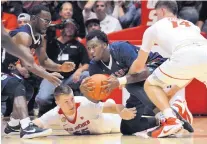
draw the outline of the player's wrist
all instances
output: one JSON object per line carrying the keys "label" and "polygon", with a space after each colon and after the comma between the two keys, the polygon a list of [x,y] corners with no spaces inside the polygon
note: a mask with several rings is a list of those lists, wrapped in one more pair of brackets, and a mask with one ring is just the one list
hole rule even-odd
{"label": "player's wrist", "polygon": [[119,82],[120,85],[124,85],[127,84],[127,79],[124,75],[124,77],[117,78]]}

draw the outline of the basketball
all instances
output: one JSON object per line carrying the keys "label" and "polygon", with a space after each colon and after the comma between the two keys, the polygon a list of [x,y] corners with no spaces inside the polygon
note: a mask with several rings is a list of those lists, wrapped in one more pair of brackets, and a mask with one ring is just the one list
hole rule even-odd
{"label": "basketball", "polygon": [[92,92],[87,93],[87,96],[94,100],[105,100],[110,94],[111,93],[106,93],[102,91],[103,89],[101,88],[102,82],[103,81],[107,80],[109,76],[108,75],[100,74],[96,74],[92,76],[91,77],[91,81],[93,81],[95,86],[94,91]]}

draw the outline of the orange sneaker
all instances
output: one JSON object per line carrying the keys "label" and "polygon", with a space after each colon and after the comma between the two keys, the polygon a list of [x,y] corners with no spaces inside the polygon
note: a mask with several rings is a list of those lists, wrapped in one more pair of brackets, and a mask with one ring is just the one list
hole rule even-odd
{"label": "orange sneaker", "polygon": [[175,134],[181,130],[182,130],[183,126],[182,127],[183,123],[180,120],[176,118],[171,117],[167,119],[166,118],[165,122],[161,122],[161,125],[156,128],[156,129],[151,131],[147,133],[148,135],[149,136],[155,138],[165,137]]}
{"label": "orange sneaker", "polygon": [[193,117],[187,106],[187,105],[185,101],[183,102],[179,100],[176,100],[171,107],[176,114],[176,115],[180,120],[184,122],[183,127],[190,132],[194,132],[193,127],[192,129]]}

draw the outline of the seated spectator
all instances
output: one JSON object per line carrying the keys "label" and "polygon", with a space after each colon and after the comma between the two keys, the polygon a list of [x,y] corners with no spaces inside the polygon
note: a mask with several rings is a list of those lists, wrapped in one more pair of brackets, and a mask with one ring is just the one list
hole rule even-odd
{"label": "seated spectator", "polygon": [[101,30],[100,23],[99,19],[95,16],[93,17],[88,18],[85,22],[85,26],[87,31],[87,33],[89,33],[94,30]]}
{"label": "seated spectator", "polygon": [[8,32],[17,28],[18,26],[17,21],[17,17],[15,15],[4,12],[2,14],[1,20],[2,18],[2,23],[4,26],[7,32]]}
{"label": "seated spectator", "polygon": [[207,33],[207,12],[206,14],[207,6],[207,1],[203,1],[202,4],[202,5],[199,15],[199,22],[198,20],[197,25],[201,30],[202,31]]}
{"label": "seated spectator", "polygon": [[[71,19],[73,15],[73,7],[71,3],[70,2],[66,2],[61,5],[63,6],[61,6],[59,11],[60,19],[57,20],[52,22],[54,24],[59,24],[65,20],[67,19]],[[57,37],[61,36],[61,30],[59,29],[56,30],[56,35]]]}
{"label": "seated spectator", "polygon": [[[66,24],[64,28],[61,32],[61,36],[57,38],[54,38],[51,43],[47,46],[47,53],[49,58],[55,62],[61,64],[67,61],[74,62],[76,66],[75,65],[75,69],[71,72],[65,73],[61,73],[62,76],[64,76],[64,79],[62,80],[63,84],[66,84],[70,86],[73,90],[75,95],[80,95],[79,86],[83,79],[89,76],[88,69],[89,58],[86,49],[81,43],[76,40],[78,28],[76,23],[71,19],[68,19]],[[53,102],[54,102],[54,98],[52,95],[54,91],[55,87],[55,85],[54,85],[47,80],[45,78],[41,83],[38,95],[36,97],[36,101],[39,106],[39,116],[43,114],[55,106]]]}
{"label": "seated spectator", "polygon": [[[119,20],[110,15],[107,15],[106,12],[106,2],[102,1],[91,2],[89,1],[90,2],[86,4],[84,8],[83,13],[84,21],[85,21],[90,17],[94,17],[94,15],[96,15],[100,21],[101,30],[106,33],[111,33],[117,31],[122,30],[121,24],[120,24]],[[94,12],[91,11],[93,6],[94,6]]]}
{"label": "seated spectator", "polygon": [[1,1],[2,6],[3,10],[3,12],[9,13],[14,15],[17,16],[21,13],[23,12],[23,6],[22,1],[9,1],[5,0],[7,1]]}
{"label": "seated spectator", "polygon": [[136,1],[132,2],[127,2],[122,0],[120,1],[116,1],[114,2],[115,4],[114,10],[112,16],[113,16],[119,19],[120,22],[123,28],[125,28],[134,27],[139,25],[141,21],[141,3]]}
{"label": "seated spectator", "polygon": [[26,13],[21,13],[18,17],[17,19],[18,23],[18,27],[22,26],[29,22],[30,20],[30,15]]}
{"label": "seated spectator", "polygon": [[178,7],[178,17],[179,17],[186,20],[190,21],[195,24],[196,24],[197,20],[198,22],[199,14],[197,8],[197,6],[201,3],[197,1],[177,1]]}

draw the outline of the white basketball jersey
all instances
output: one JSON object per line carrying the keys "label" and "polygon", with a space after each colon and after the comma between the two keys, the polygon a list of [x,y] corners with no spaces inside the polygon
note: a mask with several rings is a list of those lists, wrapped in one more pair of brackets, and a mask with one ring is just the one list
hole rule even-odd
{"label": "white basketball jersey", "polygon": [[146,30],[143,37],[142,45],[141,49],[147,52],[149,52],[154,44],[158,44],[164,51],[170,55],[175,51],[186,46],[186,44],[193,43],[193,42],[206,41],[206,40],[200,33],[200,29],[192,23],[186,20],[168,17],[169,18],[164,18],[158,21],[153,25]]}
{"label": "white basketball jersey", "polygon": [[77,96],[73,98],[75,98],[76,106],[76,113],[74,118],[71,122],[59,107],[60,106],[56,106],[56,107],[45,114],[40,118],[39,119],[42,123],[48,126],[52,124],[60,124],[63,128],[65,130],[70,134],[79,135],[107,133],[114,132],[120,132],[120,127],[121,119],[119,115],[115,114],[102,114],[103,104],[105,103],[100,102],[96,104],[91,102],[87,98],[83,97],[77,97]]}

